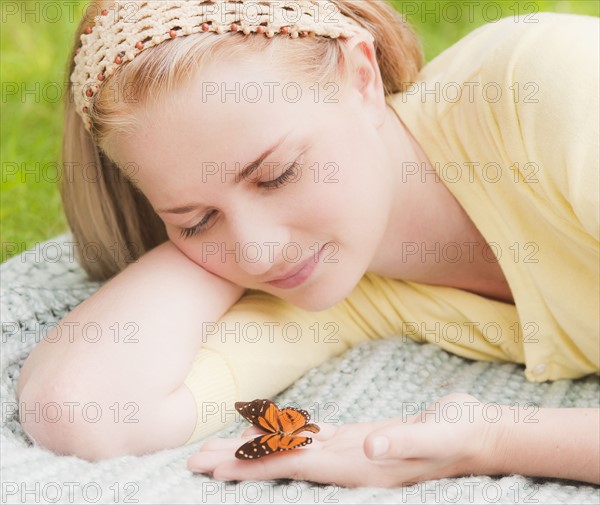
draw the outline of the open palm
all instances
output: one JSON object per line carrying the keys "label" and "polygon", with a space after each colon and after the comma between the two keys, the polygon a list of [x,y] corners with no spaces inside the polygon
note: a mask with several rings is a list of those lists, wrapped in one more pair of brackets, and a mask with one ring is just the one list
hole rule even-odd
{"label": "open palm", "polygon": [[[336,426],[320,423],[321,432],[311,435],[313,443],[300,449],[280,452],[252,461],[237,460],[234,455],[237,448],[249,439],[263,433],[255,428],[250,428],[244,432],[242,438],[209,440],[188,461],[188,467],[192,472],[211,474],[217,480],[263,480],[286,478],[350,487],[369,486],[390,487],[407,485],[430,479],[455,476],[469,473],[477,454],[482,453],[486,431],[482,426],[475,405],[481,403],[471,395],[457,393],[446,396],[429,406],[425,411],[405,419],[396,418],[373,422],[357,423]],[[450,403],[463,413],[459,421],[453,414],[452,419],[425,414]],[[381,437],[388,440],[388,451],[378,457],[374,457],[374,449]],[[473,415],[467,416],[467,407]]]}

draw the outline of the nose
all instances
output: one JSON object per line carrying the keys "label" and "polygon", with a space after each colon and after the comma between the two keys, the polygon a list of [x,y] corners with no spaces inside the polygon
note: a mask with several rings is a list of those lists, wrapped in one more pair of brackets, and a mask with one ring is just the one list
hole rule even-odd
{"label": "nose", "polygon": [[[266,212],[254,211],[244,213],[244,215],[238,215],[235,219],[231,219],[231,240],[229,241],[228,250],[232,254],[235,250],[235,259],[240,269],[253,276],[260,276],[265,274],[275,265],[279,264],[283,248],[289,241],[289,232],[287,227],[277,223],[277,214],[272,212],[268,216]],[[232,261],[230,255],[228,261]]]}

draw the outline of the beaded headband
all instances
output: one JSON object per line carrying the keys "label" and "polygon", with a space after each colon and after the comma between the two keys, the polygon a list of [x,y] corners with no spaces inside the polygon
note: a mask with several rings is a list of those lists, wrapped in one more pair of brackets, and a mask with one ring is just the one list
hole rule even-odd
{"label": "beaded headband", "polygon": [[74,70],[70,78],[73,86],[75,108],[82,118],[86,130],[91,131],[90,109],[102,83],[121,66],[132,60],[144,50],[175,38],[201,32],[239,32],[245,35],[254,32],[270,38],[277,33],[295,38],[313,35],[334,38],[349,38],[365,30],[355,21],[342,13],[332,0],[197,0],[136,1],[114,1],[110,9],[102,9],[101,15],[94,17],[95,25],[87,28],[81,36],[81,45],[76,52]]}

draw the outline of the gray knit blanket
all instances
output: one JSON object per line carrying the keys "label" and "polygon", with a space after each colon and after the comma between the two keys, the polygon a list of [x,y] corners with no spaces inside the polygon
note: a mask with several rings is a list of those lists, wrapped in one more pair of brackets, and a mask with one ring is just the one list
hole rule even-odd
{"label": "gray knit blanket", "polygon": [[[531,478],[518,475],[492,476],[472,476],[428,481],[395,489],[365,488],[350,489],[291,480],[278,480],[255,482],[222,482],[187,471],[186,461],[204,442],[142,456],[126,456],[93,463],[71,456],[59,456],[30,442],[20,426],[15,392],[21,366],[36,343],[44,326],[56,322],[99,288],[101,284],[89,282],[65,244],[73,238],[67,233],[39,245],[33,249],[0,265],[2,338],[1,369],[1,457],[2,503],[103,503],[176,504],[191,503],[458,503],[462,504],[523,503],[561,503],[584,504],[600,503],[600,487],[561,479]],[[310,371],[274,399],[279,405],[326,406],[334,399],[336,420],[342,423],[364,421],[402,415],[402,407],[408,403],[426,405],[451,392],[466,392],[485,402],[535,404],[540,407],[600,407],[600,378],[596,375],[577,380],[561,380],[550,383],[533,384],[525,379],[522,365],[471,361],[451,354],[431,344],[421,344],[399,336],[360,345]],[[241,420],[212,436],[217,437],[239,436],[248,423]]]}

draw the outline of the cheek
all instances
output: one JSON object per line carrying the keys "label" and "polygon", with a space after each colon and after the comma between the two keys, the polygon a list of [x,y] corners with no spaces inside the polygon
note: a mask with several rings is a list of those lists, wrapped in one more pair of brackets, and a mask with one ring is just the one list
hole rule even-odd
{"label": "cheek", "polygon": [[221,275],[222,271],[227,266],[220,263],[220,254],[215,252],[216,246],[210,242],[206,242],[193,238],[186,239],[180,238],[178,230],[167,225],[167,234],[172,243],[189,259],[209,272],[217,275]]}

